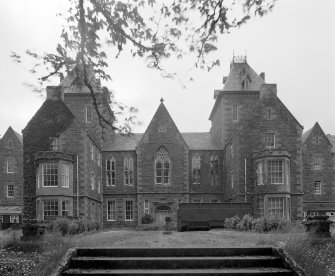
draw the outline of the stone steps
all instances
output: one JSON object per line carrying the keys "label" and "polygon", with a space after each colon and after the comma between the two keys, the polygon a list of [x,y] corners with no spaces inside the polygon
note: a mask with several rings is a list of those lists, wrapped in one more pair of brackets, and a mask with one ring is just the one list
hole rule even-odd
{"label": "stone steps", "polygon": [[262,247],[256,248],[81,248],[75,249],[65,265],[65,269],[58,275],[235,275],[280,275],[291,276],[295,274],[276,251],[275,249]]}
{"label": "stone steps", "polygon": [[233,269],[229,268],[221,269],[163,269],[118,269],[108,270],[86,269],[70,269],[63,273],[63,275],[76,275],[80,276],[93,275],[131,275],[142,276],[149,275],[154,276],[163,275],[174,276],[181,275],[185,276],[188,275],[192,276],[196,275],[207,276],[205,275],[214,276],[224,275],[227,276],[251,276],[249,275],[258,276],[290,276],[294,275],[291,270],[282,268],[262,268],[253,268]]}

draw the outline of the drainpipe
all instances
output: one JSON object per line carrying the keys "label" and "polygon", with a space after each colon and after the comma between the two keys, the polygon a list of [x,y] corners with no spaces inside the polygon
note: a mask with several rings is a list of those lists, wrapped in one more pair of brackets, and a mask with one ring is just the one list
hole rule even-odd
{"label": "drainpipe", "polygon": [[77,156],[77,161],[76,159],[77,167],[77,173],[76,171],[77,175],[77,218],[79,218],[79,213],[80,215],[79,208],[79,163],[78,165],[79,161],[78,154]]}
{"label": "drainpipe", "polygon": [[245,160],[244,165],[245,165],[244,167],[245,173],[244,171],[245,175],[245,204],[247,201],[247,187],[246,172],[246,157],[245,159],[244,162]]}

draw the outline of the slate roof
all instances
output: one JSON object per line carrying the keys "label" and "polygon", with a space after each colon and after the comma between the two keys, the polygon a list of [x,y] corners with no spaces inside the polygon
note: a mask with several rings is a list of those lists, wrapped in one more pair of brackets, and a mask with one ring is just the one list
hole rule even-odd
{"label": "slate roof", "polygon": [[135,150],[137,146],[143,135],[142,133],[135,133],[126,135],[118,134],[110,134],[110,136],[105,138],[104,141],[103,147],[103,151],[131,151]]}
{"label": "slate roof", "polygon": [[314,125],[313,127],[306,131],[302,134],[302,143],[304,144],[312,132],[313,128],[314,130]]}
{"label": "slate roof", "polygon": [[11,128],[13,132],[20,142],[23,144],[23,138],[21,134],[17,132],[12,128]]}
{"label": "slate roof", "polygon": [[[223,91],[259,91],[261,86],[261,85],[265,83],[263,79],[249,66],[247,62],[235,63],[237,62],[232,62],[230,71],[223,88]],[[244,88],[242,84],[246,77],[249,81],[247,88]]]}
{"label": "slate roof", "polygon": [[[144,133],[134,133],[128,135],[116,134],[112,134],[108,137],[107,135],[104,140],[103,151],[134,151],[139,143]],[[214,139],[209,132],[196,132],[192,133],[181,133],[182,136],[190,150],[220,150],[224,147]]]}
{"label": "slate roof", "polygon": [[18,215],[22,213],[22,206],[0,206],[0,215]]}
{"label": "slate roof", "polygon": [[190,133],[181,133],[188,146],[190,150],[222,150],[223,146],[213,138],[209,132],[194,132]]}
{"label": "slate roof", "polygon": [[[232,92],[251,91],[260,91],[261,86],[266,83],[249,65],[246,61],[244,62],[236,62],[232,61],[228,77],[224,78],[225,83],[224,84],[223,89],[214,91],[214,97],[216,100],[209,117],[209,120],[211,120],[213,115],[221,100],[220,93],[226,91]],[[243,87],[243,81],[247,79],[249,84],[245,87]]]}
{"label": "slate roof", "polygon": [[332,152],[335,153],[335,135],[327,134],[327,137],[331,144],[332,144],[333,148],[332,147]]}

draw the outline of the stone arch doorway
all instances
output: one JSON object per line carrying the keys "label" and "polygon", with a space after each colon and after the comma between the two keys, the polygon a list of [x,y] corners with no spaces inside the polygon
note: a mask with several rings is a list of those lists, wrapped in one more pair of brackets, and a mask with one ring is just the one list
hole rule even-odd
{"label": "stone arch doorway", "polygon": [[170,207],[166,205],[159,205],[161,206],[157,206],[155,210],[155,222],[160,226],[164,226],[165,224],[165,218],[167,217],[171,217],[172,215],[172,211]]}

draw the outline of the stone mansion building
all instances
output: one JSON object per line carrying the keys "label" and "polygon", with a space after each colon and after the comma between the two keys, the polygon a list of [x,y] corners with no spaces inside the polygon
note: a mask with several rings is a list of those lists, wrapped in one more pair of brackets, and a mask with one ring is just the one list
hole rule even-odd
{"label": "stone mansion building", "polygon": [[61,216],[84,217],[90,220],[102,220],[105,227],[122,225],[133,226],[139,225],[144,214],[151,214],[157,223],[163,223],[166,215],[172,216],[174,224],[179,203],[197,202],[202,203],[243,202],[252,203],[253,216],[275,215],[293,220],[303,219],[303,213],[335,215],[335,136],[325,134],[317,122],[312,129],[303,133],[303,127],[278,97],[276,84],[266,84],[264,73],[258,74],[250,67],[245,58],[234,57],[230,65],[229,75],[223,78],[223,88],[214,91],[214,105],[210,115],[211,129],[207,132],[180,133],[162,99],[145,132],[126,135],[117,134],[110,126],[101,127],[96,109],[107,119],[114,119],[108,103],[108,91],[100,86],[99,81],[92,83],[95,93],[96,103],[74,70],[59,85],[47,87],[47,98],[22,132],[23,136],[23,216],[28,219],[51,220]]}

